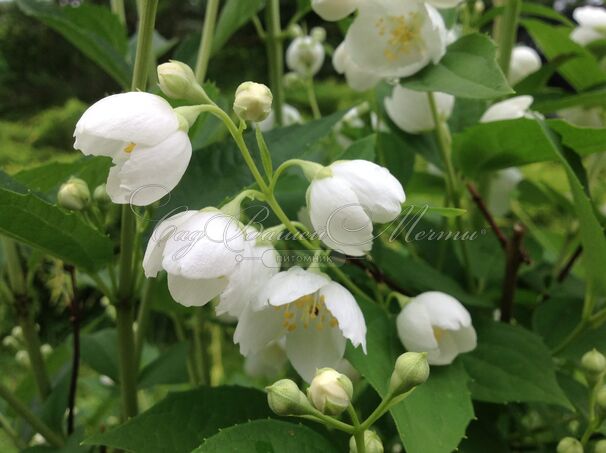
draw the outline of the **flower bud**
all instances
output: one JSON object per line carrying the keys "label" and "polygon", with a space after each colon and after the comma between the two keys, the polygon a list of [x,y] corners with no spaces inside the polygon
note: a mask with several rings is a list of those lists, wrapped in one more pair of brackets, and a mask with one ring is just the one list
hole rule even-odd
{"label": "flower bud", "polygon": [[303,77],[310,77],[318,73],[323,64],[325,56],[325,52],[321,43],[310,36],[303,36],[294,39],[287,48],[286,55],[286,63],[289,69],[298,73]]}
{"label": "flower bud", "polygon": [[157,71],[160,88],[164,94],[170,98],[188,100],[198,103],[208,103],[208,98],[205,92],[197,81],[193,71],[189,66],[184,63],[173,60],[168,61],[170,62],[159,65]]}
{"label": "flower bud", "polygon": [[296,24],[293,24],[288,27],[287,33],[289,37],[294,39],[303,35],[303,31],[300,25]]}
{"label": "flower bud", "polygon": [[107,192],[106,184],[102,183],[94,189],[93,194],[93,200],[99,204],[102,205],[106,205],[110,203],[111,202],[111,198],[109,196]]}
{"label": "flower bud", "polygon": [[596,443],[594,447],[594,452],[597,453],[606,453],[606,440],[602,439],[597,442]]}
{"label": "flower bud", "polygon": [[581,443],[577,439],[570,437],[566,437],[561,439],[557,446],[556,453],[583,453],[583,447]]}
{"label": "flower bud", "polygon": [[326,30],[322,27],[315,27],[311,30],[310,35],[313,40],[319,43],[323,43],[326,39]]}
{"label": "flower bud", "polygon": [[80,211],[84,209],[89,205],[91,197],[87,183],[81,179],[72,177],[66,183],[62,184],[58,192],[57,199],[59,205],[69,210]]}
{"label": "flower bud", "polygon": [[16,338],[11,335],[5,337],[2,341],[2,345],[7,348],[15,349],[19,347],[19,343]]}
{"label": "flower bud", "polygon": [[283,81],[285,88],[290,89],[294,89],[294,88],[303,86],[304,82],[302,78],[298,73],[294,72],[289,72],[284,75],[283,80]]}
{"label": "flower bud", "polygon": [[590,380],[594,380],[601,374],[606,370],[606,357],[595,349],[594,349],[582,355],[581,361],[581,365],[585,372],[588,379]]}
{"label": "flower bud", "polygon": [[480,14],[482,14],[483,13],[485,9],[485,5],[483,1],[481,0],[476,0],[476,1],[474,4],[474,9],[475,13]]}
{"label": "flower bud", "polygon": [[46,357],[47,357],[52,353],[53,349],[51,345],[49,344],[43,344],[40,349],[43,356]]}
{"label": "flower bud", "polygon": [[258,122],[263,121],[270,114],[272,105],[273,97],[269,88],[265,85],[253,82],[244,82],[237,88],[233,108],[238,117],[245,121]]}
{"label": "flower bud", "polygon": [[353,393],[353,386],[351,380],[346,376],[330,368],[324,368],[318,370],[315,375],[308,390],[308,396],[314,407],[323,413],[330,415],[339,415],[349,407]]}
{"label": "flower bud", "polygon": [[429,366],[427,360],[427,353],[408,352],[399,356],[396,362],[395,367],[390,380],[389,388],[389,392],[395,395],[404,394],[417,386],[424,383],[429,377]]}
{"label": "flower bud", "polygon": [[[370,430],[365,430],[364,435],[365,453],[383,453],[384,451],[383,445],[381,440],[375,432]],[[357,445],[353,436],[350,438],[349,445],[350,453],[358,453]]]}
{"label": "flower bud", "polygon": [[26,367],[29,367],[30,363],[29,355],[28,355],[27,351],[23,350],[19,350],[15,355],[15,359],[19,365]]}
{"label": "flower bud", "polygon": [[11,331],[11,336],[18,340],[22,340],[23,338],[23,331],[21,327],[22,326],[14,326]]}
{"label": "flower bud", "polygon": [[301,415],[310,414],[314,410],[303,392],[298,387],[295,382],[289,379],[283,379],[276,382],[272,385],[266,388],[268,395],[268,403],[273,412],[279,415]]}

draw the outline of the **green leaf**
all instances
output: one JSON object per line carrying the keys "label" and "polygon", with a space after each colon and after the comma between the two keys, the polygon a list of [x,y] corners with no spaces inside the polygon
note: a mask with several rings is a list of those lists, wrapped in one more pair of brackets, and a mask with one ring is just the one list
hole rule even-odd
{"label": "green leaf", "polygon": [[560,405],[567,408],[571,408],[570,404],[557,382],[553,362],[549,351],[538,336],[521,327],[491,321],[473,322],[478,335],[478,347],[473,351],[460,357],[471,379],[470,389],[475,400],[497,403],[522,402],[540,402]]}
{"label": "green leaf", "polygon": [[187,382],[188,378],[188,374],[186,365],[188,356],[189,344],[185,342],[175,344],[170,347],[151,363],[141,370],[139,377],[138,384],[138,388],[149,388],[156,385],[178,384]]}
{"label": "green leaf", "polygon": [[116,382],[119,382],[117,339],[116,329],[109,328],[90,334],[82,335],[81,340],[81,354],[82,360],[101,375],[106,375]]}
{"label": "green leaf", "polygon": [[606,104],[606,90],[602,89],[598,89],[579,94],[569,95],[563,95],[559,93],[553,96],[542,97],[537,99],[533,104],[533,109],[545,114],[557,112],[558,110],[573,107],[589,108],[602,106]]}
{"label": "green leaf", "polygon": [[0,233],[50,254],[72,264],[79,266],[88,271],[98,270],[111,261],[113,254],[113,246],[111,240],[85,222],[79,213],[68,212],[43,200],[38,196],[24,191],[22,185],[16,193],[13,189],[21,185],[16,182],[6,182],[12,179],[5,175],[0,180],[0,212],[11,214],[0,216]]}
{"label": "green leaf", "polygon": [[112,14],[108,8],[86,3],[81,5],[77,8],[66,7],[62,8],[51,2],[35,0],[18,0],[17,3],[23,12],[38,19],[62,35],[90,59],[97,64],[123,87],[127,87],[130,80],[130,68],[126,61],[125,57],[128,50],[128,42],[125,29],[116,15]]}
{"label": "green leaf", "polygon": [[513,93],[496,61],[496,46],[488,37],[478,34],[470,34],[461,38],[447,48],[447,53],[438,64],[427,67],[413,76],[402,81],[402,85],[408,88],[421,91],[436,91],[448,93],[462,98],[489,99],[495,98]]}
{"label": "green leaf", "polygon": [[581,91],[606,82],[606,73],[600,68],[599,64],[589,51],[571,40],[569,36],[572,30],[572,27],[550,25],[541,21],[530,19],[526,19],[521,22],[548,60],[554,59],[562,55],[574,53],[578,55],[578,57],[559,66],[558,71],[576,90]]}
{"label": "green leaf", "polygon": [[143,413],[111,431],[95,434],[83,442],[88,445],[100,445],[138,452],[152,453],[171,452],[189,452],[196,448],[207,438],[217,433],[220,429],[251,420],[269,417],[271,413],[268,407],[265,394],[257,390],[238,387],[225,386],[212,388],[203,387],[195,390],[170,394],[162,401]]}
{"label": "green leaf", "polygon": [[[468,378],[460,362],[456,362],[446,367],[431,367],[430,376],[427,382],[417,388],[401,403],[390,410],[407,453],[449,453],[456,449],[464,435],[467,426],[474,416],[470,392],[467,387]],[[394,321],[380,307],[359,301],[367,323],[367,354],[348,345],[347,356],[354,366],[369,382],[380,395],[385,395],[397,356],[403,351],[397,338]]]}
{"label": "green leaf", "polygon": [[265,0],[249,0],[245,1],[237,0],[227,0],[222,10],[217,23],[213,44],[213,53],[221,49],[235,32],[250,20],[265,4]]}
{"label": "green leaf", "polygon": [[241,452],[280,453],[290,451],[300,453],[313,453],[318,452],[337,453],[336,448],[324,437],[315,431],[305,426],[276,420],[256,420],[241,425],[237,425],[223,430],[206,440],[199,448],[195,449],[192,453],[234,453]]}

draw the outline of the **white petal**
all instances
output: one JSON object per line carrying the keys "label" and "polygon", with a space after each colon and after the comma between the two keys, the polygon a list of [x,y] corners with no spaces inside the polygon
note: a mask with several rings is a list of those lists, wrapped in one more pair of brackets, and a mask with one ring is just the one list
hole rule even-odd
{"label": "white petal", "polygon": [[200,212],[181,225],[177,234],[172,235],[165,245],[162,266],[167,272],[193,279],[200,278],[210,279],[229,276],[234,270],[238,262],[238,256],[244,251],[244,240],[240,228],[234,219],[218,211]]}
{"label": "white petal", "polygon": [[508,77],[510,84],[514,85],[528,76],[541,68],[541,61],[540,57],[536,51],[530,47],[522,45],[519,45],[514,48],[511,54],[511,59]]}
{"label": "white petal", "polygon": [[[428,94],[425,92],[410,90],[398,85],[394,87],[391,96],[385,98],[385,107],[388,114],[391,119],[398,127],[406,132],[413,134],[433,130],[435,126],[429,102]],[[448,119],[452,113],[454,106],[455,99],[452,95],[436,92],[434,96],[438,113],[444,119]]]}
{"label": "white petal", "polygon": [[315,293],[322,287],[331,281],[325,274],[308,271],[296,266],[284,272],[280,272],[273,276],[267,283],[259,295],[259,304],[269,304],[273,306],[281,306],[292,302],[304,296]]}
{"label": "white petal", "polygon": [[477,345],[477,335],[474,327],[470,325],[459,330],[450,332],[457,346],[459,353],[469,352],[475,349]]}
{"label": "white petal", "polygon": [[333,328],[325,328],[321,331],[311,328],[305,329],[300,327],[292,332],[289,332],[286,337],[286,347],[287,355],[294,368],[305,381],[311,382],[317,369],[325,367],[335,367],[343,356],[345,351],[346,340],[339,329]]}
{"label": "white petal", "polygon": [[305,77],[314,76],[320,69],[324,61],[325,53],[323,45],[319,42],[315,40],[310,36],[302,36],[294,39],[288,47],[286,54],[286,63],[289,69]]}
{"label": "white petal", "polygon": [[361,160],[351,160],[349,161],[337,161],[330,166],[334,177],[341,178],[346,181],[357,197],[359,202],[373,222],[384,223],[394,220],[401,212],[401,206],[405,199],[404,189],[400,183],[386,168],[369,161]]}
{"label": "white petal", "polygon": [[585,6],[577,8],[573,11],[573,17],[577,23],[585,27],[588,27],[596,29],[602,29],[602,31],[606,31],[606,11],[603,7],[589,6]]}
{"label": "white petal", "polygon": [[488,193],[488,207],[491,213],[496,216],[504,216],[510,209],[510,199],[512,194],[519,183],[523,178],[522,174],[518,168],[509,168],[498,171],[490,178],[490,183]]}
{"label": "white petal", "polygon": [[471,325],[471,318],[469,313],[463,305],[455,298],[447,294],[436,291],[429,291],[421,294],[415,297],[413,301],[422,304],[427,311],[431,324],[445,330],[457,330],[463,327],[467,327]]}
{"label": "white petal", "polygon": [[195,306],[199,307],[204,305],[220,294],[227,284],[227,279],[223,278],[211,279],[191,279],[168,273],[168,286],[172,297],[179,303],[185,306]]}
{"label": "white petal", "polygon": [[369,90],[373,87],[380,81],[380,77],[373,72],[363,69],[353,62],[349,56],[345,47],[345,43],[343,42],[338,46],[333,55],[333,66],[338,73],[345,74],[347,83],[353,90],[361,92]]}
{"label": "white petal", "polygon": [[272,341],[278,340],[283,337],[286,331],[282,326],[283,318],[283,313],[274,309],[273,307],[268,307],[262,310],[253,311],[250,306],[245,308],[240,317],[234,335],[234,343],[240,345],[240,353],[245,356],[258,352],[268,345]]}
{"label": "white petal", "polygon": [[427,360],[430,365],[447,365],[453,362],[453,361],[460,352],[454,337],[453,332],[449,331],[444,331],[441,335],[439,343],[439,348],[428,352]]}
{"label": "white petal", "polygon": [[87,109],[78,122],[74,134],[76,139],[74,147],[81,150],[84,154],[103,155],[112,156],[131,142],[141,146],[153,146],[163,141],[170,135],[177,130],[179,126],[177,117],[170,105],[162,98],[152,94],[141,92],[130,92],[109,96],[100,100]]}
{"label": "white petal", "polygon": [[320,179],[313,180],[308,188],[307,197],[310,218],[315,230],[321,238],[322,242],[332,249],[351,256],[362,256],[372,248],[372,222],[361,205],[356,195],[347,182],[337,177],[328,177]]}
{"label": "white petal", "polygon": [[445,54],[448,41],[448,31],[441,15],[434,7],[429,4],[425,4],[425,8],[429,19],[425,23],[422,31],[422,35],[431,61],[435,64],[439,62]]}
{"label": "white petal", "polygon": [[338,322],[338,329],[341,330],[344,337],[350,340],[354,347],[361,345],[364,352],[366,353],[366,324],[361,310],[352,294],[345,288],[341,285],[335,282],[331,282],[320,289],[320,293],[324,298],[325,305]]}
{"label": "white petal", "polygon": [[396,322],[398,335],[403,344],[408,351],[419,352],[428,352],[438,349],[438,344],[435,338],[429,314],[422,303],[413,300],[406,304],[398,316]]}
{"label": "white petal", "polygon": [[584,26],[574,28],[570,35],[570,39],[580,45],[584,46],[590,43],[604,38],[606,34],[598,31],[593,28]]}
{"label": "white petal", "polygon": [[516,119],[525,117],[533,101],[533,96],[517,96],[494,104],[484,113],[479,122],[485,123],[497,121]]}
{"label": "white petal", "polygon": [[327,21],[338,21],[353,13],[357,7],[359,0],[312,0],[312,9],[323,19]]}
{"label": "white petal", "polygon": [[284,367],[287,361],[286,352],[280,342],[275,341],[269,344],[259,352],[250,355],[245,359],[244,368],[246,374],[252,377],[259,378],[276,379]]}
{"label": "white petal", "polygon": [[162,268],[162,256],[165,245],[169,238],[178,231],[179,227],[197,213],[197,211],[185,211],[171,216],[160,222],[153,232],[148,242],[142,265],[144,269],[146,278],[155,277]]}
{"label": "white petal", "polygon": [[114,203],[123,204],[127,203],[138,206],[146,206],[160,199],[172,191],[184,174],[191,158],[192,148],[187,134],[181,131],[176,131],[164,141],[152,147],[136,146],[130,153],[128,160],[119,163],[110,170],[107,187],[108,194]]}

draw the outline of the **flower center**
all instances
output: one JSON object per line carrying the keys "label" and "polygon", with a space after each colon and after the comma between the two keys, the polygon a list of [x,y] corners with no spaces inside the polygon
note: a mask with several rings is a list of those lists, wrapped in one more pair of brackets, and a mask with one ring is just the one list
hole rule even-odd
{"label": "flower center", "polygon": [[284,310],[283,315],[283,327],[289,332],[295,331],[299,326],[305,329],[314,328],[318,331],[322,331],[326,325],[331,328],[338,326],[338,322],[325,306],[324,297],[318,293],[314,293],[302,297],[284,306],[274,307],[278,311]]}
{"label": "flower center", "polygon": [[433,333],[435,338],[438,343],[440,342],[443,336],[445,331],[442,329],[438,327],[433,326],[432,329],[433,329]]}
{"label": "flower center", "polygon": [[410,52],[412,46],[416,44],[422,24],[418,13],[409,13],[408,17],[402,16],[390,16],[378,19],[375,25],[381,37],[388,36],[387,45],[384,50],[384,57],[390,62],[394,62],[401,54],[405,54]]}
{"label": "flower center", "polygon": [[128,154],[129,154],[134,150],[137,145],[134,143],[131,142],[123,148],[123,151]]}

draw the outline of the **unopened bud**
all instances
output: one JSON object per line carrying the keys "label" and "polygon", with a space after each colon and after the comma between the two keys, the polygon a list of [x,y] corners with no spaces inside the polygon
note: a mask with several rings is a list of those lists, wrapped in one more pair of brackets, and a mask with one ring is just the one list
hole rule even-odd
{"label": "unopened bud", "polygon": [[47,357],[52,353],[53,349],[51,345],[47,344],[43,344],[41,347],[41,352],[44,357]]}
{"label": "unopened bud", "polygon": [[350,404],[353,393],[353,386],[351,380],[346,376],[330,368],[324,368],[318,370],[315,375],[308,390],[308,396],[314,407],[324,414],[333,415],[339,415],[347,409]]}
{"label": "unopened bud", "polygon": [[286,55],[286,63],[289,69],[298,73],[303,77],[310,77],[318,73],[323,64],[325,56],[324,48],[321,43],[310,36],[303,36],[294,39],[287,48]]}
{"label": "unopened bud", "polygon": [[102,183],[94,189],[93,193],[93,197],[94,201],[101,205],[106,205],[110,203],[111,202],[111,198],[109,196],[107,192],[106,184]]}
{"label": "unopened bud", "polygon": [[[364,437],[365,453],[383,453],[384,451],[383,445],[381,440],[375,432],[367,429],[364,433]],[[358,453],[357,445],[355,441],[355,437],[352,436],[350,439],[349,444],[350,453]]]}
{"label": "unopened bud", "polygon": [[312,39],[319,43],[323,43],[326,39],[326,30],[322,27],[314,27],[311,31],[310,35]]}
{"label": "unopened bud", "polygon": [[475,10],[476,14],[480,14],[484,12],[485,8],[485,5],[483,1],[481,0],[477,0],[474,4],[474,12]]}
{"label": "unopened bud", "polygon": [[289,72],[284,75],[283,80],[283,81],[285,88],[289,89],[293,89],[297,87],[303,86],[304,82],[304,81],[300,75],[295,72]]}
{"label": "unopened bud", "polygon": [[561,439],[557,446],[556,453],[583,453],[583,447],[581,443],[577,439],[570,437],[566,437]]}
{"label": "unopened bud", "polygon": [[594,452],[597,453],[606,453],[606,440],[602,439],[602,440],[597,441],[594,447]]}
{"label": "unopened bud", "polygon": [[301,27],[297,24],[293,24],[288,27],[287,33],[289,37],[294,39],[303,35],[303,31]]}
{"label": "unopened bud", "polygon": [[587,379],[591,382],[595,382],[599,376],[606,370],[606,357],[601,353],[595,349],[594,349],[582,355],[581,361],[581,365],[585,372]]}
{"label": "unopened bud", "polygon": [[81,179],[72,177],[66,183],[62,184],[58,192],[57,199],[59,205],[69,210],[80,211],[84,209],[89,205],[91,197],[87,183]]}
{"label": "unopened bud", "polygon": [[188,100],[197,103],[208,103],[209,99],[204,90],[197,81],[193,71],[187,64],[173,60],[168,61],[170,62],[159,65],[157,69],[159,84],[160,88],[164,94],[170,98],[177,99]]}
{"label": "unopened bud", "polygon": [[28,355],[27,351],[23,350],[19,350],[15,355],[15,359],[19,365],[26,367],[29,367],[30,363],[29,355]]}
{"label": "unopened bud", "polygon": [[429,365],[427,361],[427,353],[407,352],[398,357],[396,361],[395,367],[390,380],[389,389],[390,393],[397,395],[406,393],[415,387],[425,382],[429,376]]}
{"label": "unopened bud", "polygon": [[16,338],[11,335],[8,336],[7,336],[3,339],[2,343],[4,347],[16,349],[19,345],[19,343]]}
{"label": "unopened bud", "polygon": [[23,338],[23,331],[21,327],[22,326],[14,326],[11,331],[11,336],[18,340],[22,340]]}
{"label": "unopened bud", "polygon": [[245,121],[258,122],[263,121],[271,112],[273,97],[269,88],[265,85],[253,82],[244,82],[237,88],[233,108],[238,117]]}
{"label": "unopened bud", "polygon": [[313,408],[303,392],[298,387],[295,382],[289,379],[283,379],[276,382],[272,385],[266,388],[268,395],[268,403],[272,411],[278,415],[303,415],[313,413]]}

